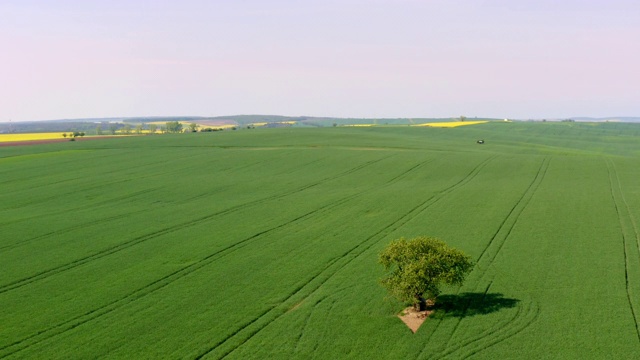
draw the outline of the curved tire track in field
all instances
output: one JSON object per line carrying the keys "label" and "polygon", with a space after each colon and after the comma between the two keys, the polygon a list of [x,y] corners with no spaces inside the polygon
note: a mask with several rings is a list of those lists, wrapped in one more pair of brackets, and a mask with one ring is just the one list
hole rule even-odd
{"label": "curved tire track in field", "polygon": [[[289,221],[274,228],[266,230],[219,250],[196,263],[175,271],[137,290],[122,298],[51,327],[0,348],[0,358],[11,355],[91,321],[116,310],[163,288],[181,278],[246,245],[260,236],[308,217],[319,211],[327,211],[348,201],[368,191],[367,189],[347,197]],[[470,181],[491,158],[478,165],[467,177],[452,186],[431,197],[428,201],[439,195],[443,196]],[[378,159],[340,174],[340,176],[346,175],[373,163],[384,159]],[[255,319],[246,324],[227,338],[232,337],[257,320]],[[330,262],[326,269],[344,257],[344,255],[336,258]],[[258,315],[258,319],[270,312],[277,305]],[[297,287],[292,294],[299,292],[308,282]],[[279,303],[284,304],[285,300],[290,299],[290,295]],[[365,249],[361,253],[375,244],[374,242]],[[397,181],[400,177],[394,177],[393,182]],[[342,269],[351,259],[337,270]],[[412,171],[405,171],[405,176]],[[431,202],[429,206],[440,199]],[[418,168],[415,165],[412,169]],[[382,230],[374,235],[379,234]],[[329,279],[328,277],[323,283]]]}
{"label": "curved tire track in field", "polygon": [[146,212],[146,210],[140,210],[132,212],[121,214],[103,218],[96,220],[92,220],[90,224],[83,223],[58,230],[39,235],[31,238],[21,240],[17,242],[7,245],[0,247],[0,251],[5,250],[12,249],[24,245],[29,242],[40,240],[51,236],[63,234],[71,232],[86,227],[99,225],[107,222],[119,219],[125,218],[132,215],[137,213]]}
{"label": "curved tire track in field", "polygon": [[[58,214],[62,211],[77,211],[89,209],[94,209],[98,206],[103,205],[112,205],[117,200],[129,200],[130,197],[161,189],[161,187],[157,187],[153,188],[149,188],[129,194],[114,197],[100,201],[69,208],[57,210],[57,211],[40,214],[33,216],[2,222],[0,222],[0,226],[18,222],[31,220],[41,218],[39,217]],[[258,165],[264,165],[265,161],[261,160],[243,166],[222,168],[218,170],[227,172],[252,167]],[[147,174],[143,176],[136,177],[132,180],[138,180],[160,175],[171,174],[176,171],[163,171],[152,174]],[[52,183],[48,183],[40,186],[45,186],[67,182],[76,180],[76,178],[72,178]],[[323,159],[318,159],[302,165],[301,167],[307,166],[315,162],[321,161]],[[181,170],[187,169],[191,167],[187,167]],[[186,202],[183,198],[181,202]],[[198,198],[198,196],[194,196],[193,198]],[[0,211],[4,211],[4,209],[0,209]],[[1,251],[4,247],[0,247]],[[77,190],[73,192],[76,194]],[[97,188],[95,186],[91,188]]]}
{"label": "curved tire track in field", "polygon": [[[518,221],[525,208],[526,208],[544,179],[550,163],[550,158],[544,158],[533,179],[529,185],[501,223],[492,237],[481,253],[476,262],[477,275],[477,280],[475,280],[476,288],[485,277],[489,268],[491,267],[499,253],[502,249]],[[465,317],[466,309],[465,309],[462,317],[458,319],[453,331],[449,335],[444,347],[443,353],[454,351],[458,351],[458,347],[449,351],[451,341],[458,330]],[[485,291],[485,295],[492,283],[492,279]]]}
{"label": "curved tire track in field", "polygon": [[[200,359],[211,354],[226,343],[230,344],[227,349],[222,349],[220,354],[215,354],[219,358],[224,358],[249,340],[272,322],[277,320],[296,304],[306,299],[316,291],[342,269],[391,233],[404,225],[450,193],[470,182],[480,172],[483,167],[497,156],[497,155],[483,161],[475,167],[464,177],[459,181],[430,197],[422,203],[412,208],[394,221],[332,260],[321,270],[300,286],[296,288],[277,303],[254,319],[246,322],[233,332],[200,353],[195,358]],[[237,335],[243,338],[234,339]]]}
{"label": "curved tire track in field", "polygon": [[[77,181],[80,176],[79,174],[83,174],[94,169],[102,169],[102,164],[90,167],[83,166],[83,171],[76,171],[69,173],[62,173],[66,178],[51,182],[47,182],[36,186],[32,185],[26,189],[18,190],[25,192],[32,192],[36,189],[45,188],[64,183],[75,181]],[[135,168],[135,172],[145,174],[139,178],[144,178],[160,174],[174,172],[166,170],[152,174],[147,174],[145,169],[157,167],[161,169],[166,169],[167,167],[164,161],[161,160],[156,162],[150,162],[143,165],[137,165]],[[103,156],[96,157],[91,159],[92,163],[98,162],[104,158],[109,159],[115,155],[108,154]],[[74,159],[67,162],[57,163],[56,166],[78,164],[78,159]],[[107,182],[107,183],[97,185],[94,183],[87,189],[100,188],[113,182]],[[66,193],[63,195],[76,195],[83,190],[74,189],[74,192]],[[125,171],[130,170],[125,164],[120,164],[121,170]],[[62,196],[62,194],[58,194],[52,197],[54,198]],[[43,200],[39,199],[35,202],[40,204]],[[130,175],[128,174],[123,174],[123,176]],[[118,180],[115,182],[119,182],[123,180]],[[20,179],[16,181],[23,181]]]}
{"label": "curved tire track in field", "polygon": [[[0,222],[0,226],[17,222],[37,219],[43,216],[46,216],[58,214],[62,211],[66,212],[71,211],[77,211],[89,209],[94,209],[98,206],[103,205],[113,205],[114,201],[127,200],[131,197],[147,193],[147,192],[159,190],[162,187],[155,187],[153,188],[147,188],[143,190],[134,192],[130,194],[126,194],[113,197],[103,200],[69,208],[60,209],[56,211],[40,214],[33,216],[2,222]],[[218,170],[229,172],[247,168],[258,165],[263,165],[267,161],[261,160],[243,166],[222,168]],[[130,180],[138,180],[156,176],[175,173],[175,170],[170,170],[166,171],[161,171],[151,174],[147,173],[136,177]],[[57,182],[40,185],[39,187],[62,183],[76,180],[76,177],[63,180]],[[192,167],[200,166],[198,161],[197,165],[181,168],[181,172]],[[96,185],[90,188],[98,188],[101,186],[105,186],[112,183],[108,183],[96,187]],[[155,165],[164,164],[166,165],[162,168],[167,168],[166,164],[162,162],[159,162]],[[74,194],[76,194],[78,190],[74,190]],[[4,211],[6,209],[0,209],[0,211]],[[305,166],[309,164],[304,164],[301,166]],[[140,166],[135,169],[139,170]],[[185,198],[181,200],[184,202]],[[107,157],[113,156],[112,154]]]}
{"label": "curved tire track in field", "polygon": [[[148,173],[144,175],[132,177],[127,177],[128,174],[124,174],[118,179],[107,181],[96,184],[95,182],[89,186],[78,189],[78,188],[72,190],[65,193],[59,193],[46,197],[41,197],[28,201],[23,202],[12,207],[8,207],[2,210],[4,211],[9,210],[14,210],[30,206],[31,205],[38,205],[49,200],[53,200],[73,196],[88,191],[105,188],[107,186],[112,186],[118,184],[122,184],[130,182],[134,180],[138,181],[143,179],[165,174],[171,174],[176,172],[173,170],[166,170],[153,173]],[[75,180],[74,178],[69,181]]]}
{"label": "curved tire track in field", "polygon": [[[294,353],[299,351],[300,344],[308,326],[311,318],[313,315],[317,306],[324,302],[329,296],[324,296],[319,299],[314,303],[312,308],[306,316],[302,326],[295,341]],[[295,308],[293,308],[288,311],[295,311]]]}
{"label": "curved tire track in field", "polygon": [[[304,324],[302,328],[299,332],[295,342],[294,352],[298,352],[300,343],[303,336],[309,324],[311,318],[318,308],[319,305],[328,300],[331,300],[331,305],[326,312],[326,316],[329,316],[334,307],[335,307],[336,301],[335,299],[341,297],[338,295],[344,292],[355,286],[353,285],[348,286],[339,288],[329,296],[330,295],[326,295],[322,296],[313,303],[308,315],[306,316]],[[302,302],[297,304],[286,312],[296,311],[296,308],[307,300],[306,299]]]}
{"label": "curved tire track in field", "polygon": [[[84,223],[72,226],[62,229],[39,235],[28,239],[24,239],[17,242],[0,247],[0,253],[6,249],[10,249],[24,245],[30,242],[44,239],[50,236],[67,233],[85,227],[89,227],[105,223],[110,221],[127,217],[131,215],[147,212],[147,208],[123,214],[120,214],[94,220],[89,223]],[[100,205],[109,205],[113,206],[117,201],[129,201],[139,196],[162,189],[160,187],[155,187],[115,197],[105,200],[77,207],[70,210],[76,211],[81,210],[91,209],[95,211]],[[178,201],[163,203],[160,205],[154,205],[155,209],[165,208],[173,205],[186,203],[193,200],[202,198],[203,196],[224,191],[229,187],[219,187],[210,191],[206,194],[198,194],[188,198],[182,198]],[[46,216],[51,214],[45,214],[12,221],[19,222],[31,219],[36,219],[42,216]],[[64,211],[70,211],[66,209]]]}
{"label": "curved tire track in field", "polygon": [[[365,189],[357,193],[348,196],[323,206],[287,222],[255,234],[247,238],[218,250],[195,263],[191,264],[173,272],[119,299],[113,301],[105,305],[43,330],[13,343],[0,347],[0,357],[5,357],[23,350],[31,346],[70,330],[111,312],[163,288],[177,280],[198,270],[210,264],[216,260],[248,245],[261,236],[294,223],[308,218],[319,213],[324,213],[353,199],[369,191],[369,189]],[[379,159],[356,167],[359,169],[383,159]],[[351,169],[339,175],[348,175],[357,170]],[[5,354],[3,350],[10,350]],[[406,170],[405,175],[410,172]]]}
{"label": "curved tire track in field", "polygon": [[0,226],[25,221],[31,220],[38,219],[44,216],[56,215],[62,212],[75,211],[81,210],[94,209],[98,206],[108,204],[112,204],[117,201],[130,199],[129,198],[141,195],[149,191],[154,191],[160,189],[160,187],[155,187],[157,188],[152,188],[134,192],[114,197],[109,199],[91,203],[75,207],[67,208],[60,208],[54,211],[42,213],[27,217],[10,220],[0,223]]}
{"label": "curved tire track in field", "polygon": [[[78,164],[78,159],[73,158],[66,161],[57,162],[56,166],[65,166],[74,164]],[[0,185],[4,185],[14,183],[19,183],[25,180],[22,178],[16,178],[1,182],[0,181]],[[42,154],[54,154],[58,152],[71,152],[75,153],[83,151],[93,152],[93,150],[63,150],[61,151],[56,151],[41,153]],[[33,187],[34,188],[38,188],[52,184],[75,180],[74,178],[70,178],[51,183],[47,183]],[[92,162],[98,162],[113,156],[108,154],[103,156],[97,156],[91,159]],[[32,172],[40,173],[41,165],[37,165],[25,170]],[[30,156],[25,154],[23,155],[17,155],[6,157],[0,158],[0,163],[4,159],[8,158],[24,156]],[[88,170],[86,166],[83,166],[84,171]],[[100,165],[94,167],[96,168],[100,168]],[[4,173],[0,173],[0,175],[4,175]]]}
{"label": "curved tire track in field", "polygon": [[363,192],[349,196],[311,211],[279,225],[257,233],[240,241],[225,247],[214,252],[194,263],[176,270],[125,296],[100,307],[48,328],[15,342],[0,347],[0,357],[8,356],[23,350],[31,346],[56,336],[118,309],[126,305],[153,293],[190,274],[239,249],[248,245],[253,241],[262,236],[302,220],[305,220],[319,213],[324,213],[351,200],[365,192]]}
{"label": "curved tire track in field", "polygon": [[[134,173],[124,165],[120,164],[120,178],[96,184],[95,182],[86,188],[78,189],[63,194],[59,193],[55,195],[44,198],[39,198],[36,200],[19,204],[10,208],[2,209],[2,211],[9,210],[14,210],[31,205],[40,204],[44,201],[67,196],[74,196],[85,191],[95,189],[100,189],[106,186],[127,182],[134,180],[140,180],[161,175],[171,174],[177,172],[174,170],[167,170],[172,162],[167,164],[165,161],[154,162],[136,166]],[[72,177],[54,182],[48,183],[22,190],[20,191],[31,192],[37,188],[41,188],[77,180],[79,176],[72,176]],[[180,168],[180,171],[183,171],[200,166],[197,158],[202,157],[206,159],[209,154],[201,154],[191,158],[196,164]],[[93,207],[95,204],[85,205],[76,208],[66,209],[64,211],[76,210],[80,210]],[[112,199],[107,199],[97,204],[112,202]],[[113,155],[107,155],[106,158],[113,157]],[[102,157],[91,159],[94,161]],[[152,189],[155,190],[160,188],[158,187]],[[39,216],[48,215],[47,213]],[[153,172],[148,172],[152,170],[156,170]],[[78,161],[74,160],[71,163]],[[100,169],[100,166],[95,167]]]}
{"label": "curved tire track in field", "polygon": [[412,167],[396,176],[388,181],[387,184],[390,184],[395,182],[405,177],[410,173],[434,161],[435,161],[435,159],[431,159],[420,163]]}
{"label": "curved tire track in field", "polygon": [[[634,305],[632,292],[634,291],[631,284],[638,284],[640,278],[629,269],[629,262],[638,262],[640,259],[639,255],[640,251],[640,233],[634,218],[625,197],[615,165],[611,159],[607,159],[606,163],[609,177],[609,181],[611,196],[617,216],[618,216],[621,233],[624,260],[625,282],[625,288],[630,310],[635,325],[636,335],[640,342],[640,335],[639,320],[640,310]],[[634,240],[630,240],[635,236],[635,248],[630,244]]]}
{"label": "curved tire track in field", "polygon": [[[456,347],[450,348],[446,345],[444,350],[432,355],[432,359],[443,359],[452,356],[456,358],[467,358],[475,354],[485,350],[523,331],[536,321],[539,317],[540,311],[538,304],[534,299],[530,299],[518,305],[515,314],[504,320],[501,319],[489,328],[466,339],[461,340]],[[417,359],[421,358],[427,346],[418,354]],[[484,293],[487,294],[492,282],[486,288]],[[464,318],[459,319],[460,323]]]}
{"label": "curved tire track in field", "polygon": [[526,329],[538,319],[540,312],[539,306],[535,300],[530,300],[519,306],[515,314],[510,318],[503,322],[497,323],[490,329],[484,331],[472,339],[464,340],[459,347],[443,352],[433,359],[439,359],[448,357],[463,358],[468,358],[520,333]]}
{"label": "curved tire track in field", "polygon": [[[66,228],[39,235],[31,238],[21,240],[14,243],[3,246],[0,246],[0,251],[17,247],[32,241],[40,240],[52,235],[62,234],[88,226],[84,223],[82,224],[74,225]],[[75,210],[81,210],[90,208],[95,210],[101,203],[112,203],[117,200],[129,200],[132,198],[160,189],[159,187],[157,188],[151,188],[116,197],[111,199],[72,209]],[[149,211],[147,209],[143,209],[124,214],[119,214],[108,217],[95,220],[91,220],[90,226],[101,224],[109,221],[127,217],[133,214]],[[19,219],[11,222],[20,222],[32,219],[36,219],[42,216],[46,216],[50,214],[43,214],[27,218]],[[66,209],[61,211],[67,211]]]}
{"label": "curved tire track in field", "polygon": [[[65,176],[64,178],[53,181],[43,176],[47,175],[42,170],[42,165],[38,164],[37,166],[33,166],[26,168],[24,167],[20,170],[37,174],[43,179],[45,179],[45,182],[37,185],[30,185],[27,191],[33,191],[34,189],[38,189],[50,186],[76,180],[77,178],[74,171],[71,172],[57,173]],[[95,169],[99,169],[103,167],[101,162],[108,159],[113,155],[106,155],[102,156],[96,156],[91,159],[91,165],[83,164],[81,172],[91,171]],[[73,158],[66,161],[61,161],[56,163],[55,166],[64,168],[75,164],[74,170],[76,167],[77,169],[78,159]],[[20,183],[26,180],[23,178],[16,178],[0,183],[2,185],[13,183]]]}
{"label": "curved tire track in field", "polygon": [[269,201],[283,198],[293,195],[331,180],[346,176],[361,169],[383,160],[390,156],[370,161],[343,172],[334,176],[331,176],[301,187],[295,190],[273,195],[260,199],[251,201],[241,204],[185,222],[174,225],[145,235],[139,236],[114,246],[105,249],[95,253],[55,267],[42,271],[30,276],[4,284],[0,286],[0,294],[29,284],[59,273],[75,268],[91,261],[99,259],[113,254],[155,238],[206,222],[218,216],[227,214],[241,210],[245,208]]}
{"label": "curved tire track in field", "polygon": [[[486,246],[481,253],[476,263],[479,264],[487,254],[488,257],[488,263],[486,266],[485,270],[480,270],[483,277],[487,269],[493,262],[504,245],[507,239],[510,235],[524,209],[527,207],[544,178],[548,169],[550,161],[550,158],[545,158],[539,168],[534,178],[515,205],[511,209],[498,228]],[[488,254],[488,250],[496,243],[497,249],[493,255]]]}

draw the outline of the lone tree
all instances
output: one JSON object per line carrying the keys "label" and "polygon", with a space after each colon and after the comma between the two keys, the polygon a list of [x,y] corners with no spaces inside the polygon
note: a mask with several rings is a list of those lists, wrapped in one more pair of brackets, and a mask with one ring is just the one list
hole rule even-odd
{"label": "lone tree", "polygon": [[441,284],[461,285],[473,266],[472,259],[459,250],[452,248],[439,239],[428,237],[417,237],[409,240],[402,238],[392,241],[379,255],[379,261],[389,272],[387,276],[381,280],[382,285],[387,288],[390,294],[399,300],[408,303],[412,303],[416,310],[421,311],[426,309],[426,300],[434,301],[439,294]]}

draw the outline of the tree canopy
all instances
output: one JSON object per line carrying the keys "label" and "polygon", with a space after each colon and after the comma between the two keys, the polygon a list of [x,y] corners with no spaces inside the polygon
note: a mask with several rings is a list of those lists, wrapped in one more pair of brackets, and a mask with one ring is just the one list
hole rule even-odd
{"label": "tree canopy", "polygon": [[381,280],[382,285],[387,288],[390,294],[401,301],[413,304],[416,309],[423,310],[426,306],[426,299],[434,301],[440,293],[440,286],[444,284],[453,285],[461,285],[473,266],[473,262],[471,258],[455,248],[450,247],[444,242],[438,239],[429,237],[417,237],[409,240],[402,238],[392,241],[379,255],[379,261],[388,272],[387,276]]}
{"label": "tree canopy", "polygon": [[172,121],[170,122],[166,122],[166,126],[167,132],[174,133],[178,133],[182,132],[183,125],[180,122],[176,121]]}

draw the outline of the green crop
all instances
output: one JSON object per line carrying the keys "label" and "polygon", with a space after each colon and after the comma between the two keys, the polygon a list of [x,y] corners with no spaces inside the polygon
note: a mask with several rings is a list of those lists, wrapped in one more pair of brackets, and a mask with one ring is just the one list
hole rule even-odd
{"label": "green crop", "polygon": [[[181,358],[227,359],[442,358],[635,358],[640,348],[640,124],[534,123],[498,122],[451,129],[406,127],[260,129],[109,139],[0,149],[0,358]],[[423,235],[437,237],[470,255],[476,264],[462,287],[443,287],[437,310],[414,335],[395,315],[404,306],[389,298],[378,282],[384,274],[376,256],[393,239]]]}

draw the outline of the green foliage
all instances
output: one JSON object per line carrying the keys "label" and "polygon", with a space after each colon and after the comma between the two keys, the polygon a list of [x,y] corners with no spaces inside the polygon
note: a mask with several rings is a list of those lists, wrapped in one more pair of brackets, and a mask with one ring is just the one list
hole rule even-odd
{"label": "green foliage", "polygon": [[152,135],[153,134],[157,131],[157,125],[155,124],[150,124],[148,125],[148,129]]}
{"label": "green foliage", "polygon": [[172,122],[167,122],[165,126],[166,127],[166,131],[170,133],[178,133],[182,132],[183,126],[180,122],[176,121],[170,121]]}
{"label": "green foliage", "polygon": [[466,275],[472,269],[473,265],[471,258],[460,251],[450,247],[444,242],[438,239],[429,237],[418,237],[408,240],[402,238],[392,241],[379,256],[379,261],[389,273],[381,282],[393,296],[402,301],[412,303],[417,307],[423,304],[425,299],[435,300],[440,293],[440,288],[442,284],[453,285],[462,285]]}

